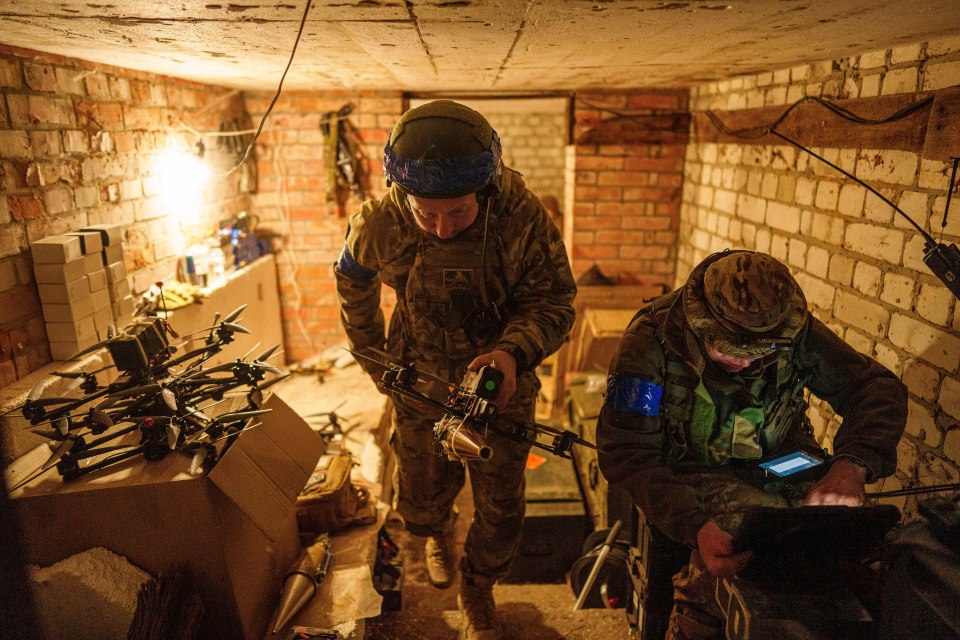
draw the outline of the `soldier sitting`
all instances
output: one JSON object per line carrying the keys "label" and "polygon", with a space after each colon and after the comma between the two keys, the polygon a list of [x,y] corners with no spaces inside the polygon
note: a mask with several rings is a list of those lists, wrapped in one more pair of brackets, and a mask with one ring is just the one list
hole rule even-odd
{"label": "soldier sitting", "polygon": [[[724,620],[714,597],[717,578],[734,576],[751,562],[750,551],[734,552],[733,541],[745,510],[752,506],[862,505],[865,485],[895,472],[896,446],[907,421],[906,388],[888,369],[853,349],[809,313],[803,293],[786,266],[767,255],[746,251],[730,251],[710,256],[695,268],[681,289],[661,297],[639,312],[627,329],[611,366],[606,397],[598,425],[601,470],[611,483],[622,483],[651,523],[672,539],[692,548],[689,564],[674,577],[674,603],[667,638],[708,639],[720,637]],[[806,413],[805,389],[828,403],[844,420],[833,441],[834,456],[826,474],[803,494],[769,493],[749,482],[741,469],[754,469],[759,462],[795,451],[818,451]]]}

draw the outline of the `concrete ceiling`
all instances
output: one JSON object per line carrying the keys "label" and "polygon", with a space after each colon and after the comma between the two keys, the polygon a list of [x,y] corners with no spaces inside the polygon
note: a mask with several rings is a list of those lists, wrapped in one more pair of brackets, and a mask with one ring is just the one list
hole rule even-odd
{"label": "concrete ceiling", "polygon": [[[923,41],[935,37],[960,33],[958,0],[701,0],[687,3],[644,0],[316,0],[312,4],[295,58],[284,85],[285,89],[400,89],[408,91],[493,92],[555,91],[584,88],[677,87]],[[242,89],[275,89],[293,46],[306,0],[233,0],[0,0],[0,43]]]}

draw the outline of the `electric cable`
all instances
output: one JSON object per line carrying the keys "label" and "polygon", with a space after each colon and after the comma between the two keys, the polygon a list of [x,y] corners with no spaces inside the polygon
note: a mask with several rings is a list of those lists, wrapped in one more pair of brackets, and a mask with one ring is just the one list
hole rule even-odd
{"label": "electric cable", "polygon": [[947,484],[913,487],[895,490],[880,492],[864,493],[865,497],[870,498],[879,498],[931,493],[947,491],[960,491],[960,483],[947,483]]}
{"label": "electric cable", "polygon": [[227,171],[216,175],[223,177],[230,175],[247,161],[257,141],[267,119],[271,113],[282,92],[283,83],[294,59],[296,51],[302,35],[312,2],[312,0],[307,0],[294,44],[286,66],[280,79],[277,90],[258,126],[256,132],[251,140],[248,144],[242,159],[233,167]]}

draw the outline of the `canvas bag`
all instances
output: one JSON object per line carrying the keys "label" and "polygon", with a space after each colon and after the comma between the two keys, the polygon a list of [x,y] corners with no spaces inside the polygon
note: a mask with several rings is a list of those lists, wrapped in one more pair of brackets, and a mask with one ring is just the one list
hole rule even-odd
{"label": "canvas bag", "polygon": [[316,467],[297,499],[297,516],[298,528],[301,533],[318,533],[331,532],[352,524],[367,523],[375,521],[375,513],[367,489],[353,485],[350,481],[350,473],[353,463],[352,458],[348,452],[322,455]]}

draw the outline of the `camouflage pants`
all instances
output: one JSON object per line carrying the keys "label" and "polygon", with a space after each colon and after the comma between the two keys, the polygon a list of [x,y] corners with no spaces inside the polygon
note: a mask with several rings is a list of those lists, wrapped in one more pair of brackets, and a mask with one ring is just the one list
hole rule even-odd
{"label": "camouflage pants", "polygon": [[[451,461],[439,453],[439,446],[433,440],[433,428],[441,413],[415,400],[394,396],[394,445],[399,461],[395,507],[404,518],[407,530],[416,535],[438,535],[451,524],[453,505],[465,483],[466,469],[460,461]],[[524,472],[529,447],[488,431],[484,437],[495,453],[490,460],[468,462],[475,512],[464,547],[463,571],[468,574],[476,573],[500,579],[508,573],[510,563],[520,543],[525,506]],[[539,384],[534,374],[528,372],[518,380],[518,391],[502,415],[529,421],[534,419],[535,402]],[[434,389],[431,395],[436,398],[443,397]]]}
{"label": "camouflage pants", "polygon": [[[710,640],[723,637],[724,615],[716,601],[717,577],[710,573],[698,551],[694,550],[691,554],[689,564],[673,577],[674,603],[666,636],[667,640]],[[789,500],[778,493],[768,493],[739,478],[728,467],[717,471],[677,474],[684,482],[696,488],[702,497],[705,511],[725,532],[735,535],[741,523],[745,509],[758,506],[785,508],[799,505],[800,500]]]}

